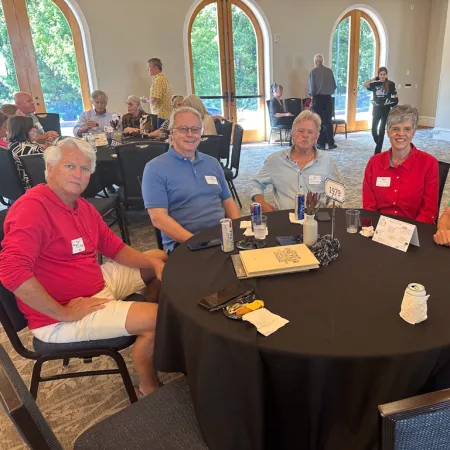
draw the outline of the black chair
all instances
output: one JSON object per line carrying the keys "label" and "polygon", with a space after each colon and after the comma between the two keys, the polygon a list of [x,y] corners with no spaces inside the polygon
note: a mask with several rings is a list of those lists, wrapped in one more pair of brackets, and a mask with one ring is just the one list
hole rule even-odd
{"label": "black chair", "polygon": [[200,152],[208,155],[216,159],[220,162],[220,155],[222,147],[223,135],[202,135],[202,139],[197,149]]}
{"label": "black chair", "polygon": [[337,130],[338,126],[344,126],[345,128],[345,137],[347,140],[347,123],[345,119],[336,119],[335,116],[335,97],[332,97],[332,123],[334,126],[334,135],[336,135]]}
{"label": "black chair", "polygon": [[450,389],[434,392],[379,406],[379,450],[441,450],[450,448]]}
{"label": "black chair", "polygon": [[220,121],[216,121],[215,124],[216,130],[218,135],[222,135],[223,137],[221,142],[220,153],[220,159],[225,159],[226,161],[224,167],[228,167],[229,163],[230,155],[230,149],[233,127],[233,122],[226,120],[222,120]]}
{"label": "black chair", "polygon": [[144,169],[146,164],[153,159],[167,152],[169,145],[164,142],[151,142],[147,143],[135,143],[122,145],[116,147],[120,169],[124,185],[119,188],[119,196],[125,207],[135,206],[141,208],[144,206],[141,186]]}
{"label": "black chair", "polygon": [[293,114],[294,118],[298,116],[301,112],[303,108],[303,100],[300,98],[288,98],[284,100],[285,108],[286,112],[289,112]]}
{"label": "black chair", "polygon": [[[292,128],[293,117],[289,118],[292,119],[289,124],[283,124],[277,123],[277,118],[271,115],[270,106],[270,100],[267,100],[266,102],[269,113],[269,114],[271,129],[269,137],[269,144],[271,143],[271,139],[273,131],[276,130],[279,132],[280,138],[280,145],[283,145],[283,135],[282,130],[286,130],[287,131],[286,142],[287,144],[290,140],[290,136]],[[284,119],[290,119],[287,117],[285,118],[281,118]]]}
{"label": "black chair", "polygon": [[438,210],[439,210],[442,199],[442,197],[447,178],[450,166],[450,163],[445,162],[441,161],[438,161],[439,169],[439,187],[438,206]]}
{"label": "black chair", "polygon": [[55,113],[36,113],[35,115],[37,116],[45,132],[50,131],[54,131],[58,133],[58,135],[61,135],[60,116],[59,114]]}
{"label": "black chair", "polygon": [[[117,222],[121,232],[122,239],[126,244],[130,245],[130,237],[127,222],[121,206],[118,197],[112,198],[96,198],[99,192],[104,191],[104,188],[101,183],[98,175],[95,171],[91,176],[88,186],[82,195],[86,200],[94,206],[94,207],[105,220],[110,228]],[[42,183],[46,183],[45,176],[45,163],[42,154],[20,156],[22,164],[32,186]],[[110,223],[107,219],[114,213],[114,218]]]}
{"label": "black chair", "polygon": [[[74,443],[74,450],[105,450],[114,448],[132,450],[172,450],[176,449],[197,450],[209,450],[204,441],[195,416],[189,388],[185,376],[168,384],[130,406],[101,421],[83,432]],[[25,385],[21,377],[4,348],[0,345],[0,399],[4,409],[29,448],[39,450],[62,450],[62,447]]]}
{"label": "black chair", "polygon": [[5,199],[12,201],[16,200],[25,193],[25,189],[14,161],[12,153],[8,150],[1,148],[0,151],[0,203],[6,206],[9,206]]}
{"label": "black chair", "polygon": [[[242,208],[242,205],[235,187],[233,180],[238,177],[239,170],[241,150],[244,129],[241,126],[237,124],[234,129],[234,133],[232,151],[230,168],[224,168],[224,173],[232,194],[239,204],[240,208]],[[233,169],[236,171],[233,174]]]}
{"label": "black chair", "polygon": [[[19,309],[14,295],[0,283],[0,321],[13,347],[19,355],[27,359],[35,360],[30,386],[30,393],[36,400],[39,386],[41,382],[84,376],[92,376],[114,374],[120,374],[131,402],[138,400],[125,363],[119,351],[129,347],[135,342],[135,336],[127,336],[110,339],[99,340],[62,344],[45,343],[34,337],[33,342],[34,351],[26,348],[17,333],[27,327],[27,320]],[[110,356],[116,363],[118,368],[114,369],[87,371],[57,374],[50,376],[41,376],[41,367],[45,362],[53,360],[62,360],[64,366],[68,367],[70,358],[78,358],[90,362],[93,358],[99,356]],[[3,239],[3,224],[8,210],[2,210],[0,214],[0,243]],[[126,300],[142,301],[143,297],[135,293]]]}

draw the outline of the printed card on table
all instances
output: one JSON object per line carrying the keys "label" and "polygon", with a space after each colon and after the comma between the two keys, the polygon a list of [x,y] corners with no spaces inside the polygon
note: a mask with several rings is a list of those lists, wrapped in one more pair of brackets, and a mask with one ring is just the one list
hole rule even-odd
{"label": "printed card on table", "polygon": [[341,183],[328,178],[325,181],[325,195],[330,199],[334,201],[336,201],[342,204],[345,200],[345,185]]}
{"label": "printed card on table", "polygon": [[373,238],[374,241],[402,251],[406,252],[410,244],[414,245],[418,247],[420,246],[419,242],[418,233],[416,225],[411,224],[383,216],[380,216]]}

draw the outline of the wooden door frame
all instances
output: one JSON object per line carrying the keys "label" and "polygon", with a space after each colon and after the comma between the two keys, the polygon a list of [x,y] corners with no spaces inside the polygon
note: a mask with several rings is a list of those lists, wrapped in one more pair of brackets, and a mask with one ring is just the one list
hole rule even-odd
{"label": "wooden door frame", "polygon": [[[25,0],[0,0],[2,2],[9,39],[12,51],[13,58],[19,89],[22,91],[28,92],[32,95],[36,105],[36,112],[46,112],[45,102],[43,94],[31,32],[28,14]],[[89,80],[86,59],[80,27],[73,13],[64,0],[52,0],[64,16],[68,23],[71,30],[75,52],[78,70],[83,103],[84,109],[91,109]]]}
{"label": "wooden door frame", "polygon": [[[195,93],[191,36],[193,24],[199,12],[207,5],[213,3],[217,4],[218,22],[219,48],[219,56],[220,62],[222,95],[228,94],[228,98],[223,100],[223,110],[226,118],[236,123],[237,119],[236,101],[231,97],[230,93],[235,90],[235,79],[233,46],[232,25],[232,13],[231,8],[233,4],[244,12],[251,22],[256,34],[257,48],[258,92],[261,92],[262,97],[259,103],[259,111],[261,111],[265,122],[264,71],[264,44],[262,31],[259,23],[254,14],[249,7],[240,0],[203,0],[194,10],[190,18],[187,32],[189,59],[189,67],[191,91]],[[264,127],[251,134],[251,129],[244,133],[244,141],[261,140],[265,139],[266,128],[264,122]]]}
{"label": "wooden door frame", "polygon": [[357,121],[356,118],[358,70],[359,62],[360,28],[361,19],[364,19],[369,25],[375,37],[375,76],[379,66],[380,58],[380,39],[378,29],[371,17],[365,12],[359,9],[355,9],[346,13],[339,22],[338,25],[344,20],[350,17],[350,22],[349,37],[350,41],[349,46],[349,64],[347,86],[347,118],[348,131],[358,131],[370,129],[368,121]]}

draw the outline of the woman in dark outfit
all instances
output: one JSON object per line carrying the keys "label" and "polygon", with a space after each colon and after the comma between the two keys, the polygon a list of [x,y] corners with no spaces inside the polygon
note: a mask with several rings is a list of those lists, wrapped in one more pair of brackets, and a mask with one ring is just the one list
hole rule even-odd
{"label": "woman in dark outfit", "polygon": [[272,83],[271,89],[273,96],[270,102],[269,107],[270,115],[272,118],[274,126],[281,125],[285,125],[287,126],[292,125],[294,118],[292,114],[288,112],[285,112],[284,106],[282,102],[281,98],[283,91],[283,87],[276,83]]}
{"label": "woman in dark outfit", "polygon": [[380,67],[378,70],[378,76],[365,82],[364,85],[368,90],[373,92],[373,101],[372,99],[373,109],[372,136],[376,144],[375,150],[375,154],[380,153],[382,149],[384,138],[387,118],[391,108],[398,104],[398,98],[395,83],[387,78],[388,71],[386,67]]}

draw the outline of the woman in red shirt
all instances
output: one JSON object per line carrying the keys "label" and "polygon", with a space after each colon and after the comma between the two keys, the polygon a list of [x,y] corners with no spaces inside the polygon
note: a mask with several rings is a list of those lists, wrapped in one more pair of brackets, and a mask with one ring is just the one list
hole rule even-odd
{"label": "woman in red shirt", "polygon": [[363,183],[363,209],[404,217],[431,224],[436,222],[438,211],[438,194],[439,178],[438,161],[428,153],[418,150],[411,142],[417,128],[419,115],[417,109],[409,105],[399,105],[392,109],[387,120],[388,135],[392,147],[387,151],[372,156],[367,165]]}

